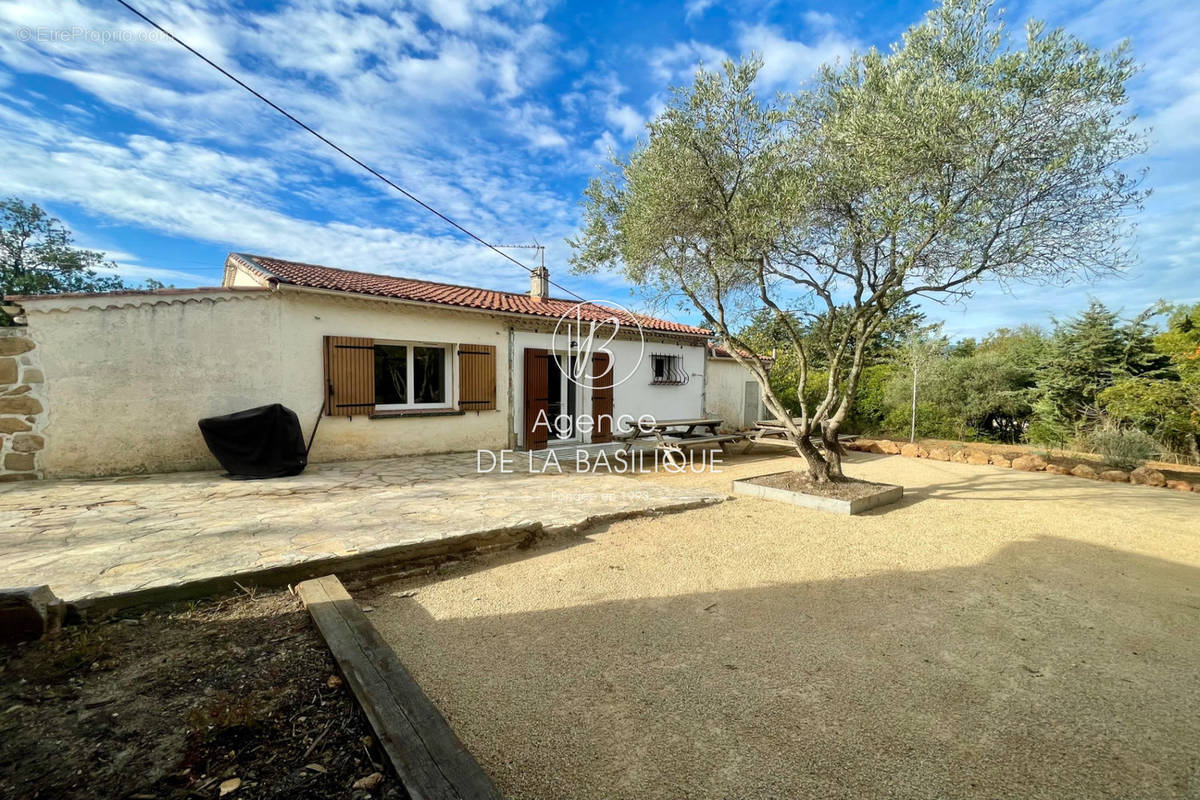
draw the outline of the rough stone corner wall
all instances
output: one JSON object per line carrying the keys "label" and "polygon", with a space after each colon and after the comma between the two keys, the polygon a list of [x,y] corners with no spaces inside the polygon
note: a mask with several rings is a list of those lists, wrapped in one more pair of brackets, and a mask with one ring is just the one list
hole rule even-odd
{"label": "rough stone corner wall", "polygon": [[0,328],[0,482],[38,478],[42,477],[41,456],[45,441],[43,431],[46,414],[44,390],[45,385],[36,345],[25,327]]}

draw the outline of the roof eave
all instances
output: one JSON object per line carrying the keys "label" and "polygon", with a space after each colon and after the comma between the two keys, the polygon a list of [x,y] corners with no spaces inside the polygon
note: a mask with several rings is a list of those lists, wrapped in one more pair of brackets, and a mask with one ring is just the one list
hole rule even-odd
{"label": "roof eave", "polygon": [[[495,316],[525,320],[540,320],[549,323],[554,321],[555,317],[510,311],[479,308],[456,304],[398,298],[385,295],[312,287],[279,281],[278,288],[284,290],[335,297],[344,297],[393,303],[402,305]],[[656,335],[701,340],[708,339],[712,333],[686,332],[647,327],[643,325],[643,329]]]}

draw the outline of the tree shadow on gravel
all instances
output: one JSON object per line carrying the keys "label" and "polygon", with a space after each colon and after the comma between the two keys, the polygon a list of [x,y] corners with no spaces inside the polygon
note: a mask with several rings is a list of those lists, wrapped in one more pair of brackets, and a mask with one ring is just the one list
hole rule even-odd
{"label": "tree shadow on gravel", "polygon": [[[507,796],[545,798],[941,797],[1183,797],[1199,791],[1200,677],[1195,668],[1196,643],[1200,641],[1200,569],[1057,537],[1008,544],[986,561],[962,568],[890,572],[861,577],[671,595],[655,582],[640,599],[592,600],[604,594],[580,586],[565,606],[527,612],[487,613],[501,599],[482,596],[495,584],[475,585],[475,578],[523,557],[517,553],[457,574],[447,590],[463,593],[464,616],[431,617],[423,608],[421,587],[406,583],[399,597],[377,592],[372,620]],[[563,573],[545,569],[519,592],[536,603]]]}

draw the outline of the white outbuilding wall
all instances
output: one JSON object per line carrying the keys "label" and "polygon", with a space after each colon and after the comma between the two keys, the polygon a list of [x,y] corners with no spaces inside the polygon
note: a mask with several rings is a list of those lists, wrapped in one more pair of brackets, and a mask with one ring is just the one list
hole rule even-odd
{"label": "white outbuilding wall", "polygon": [[707,414],[724,420],[724,428],[728,430],[738,430],[750,427],[754,421],[763,418],[764,414],[761,403],[761,391],[755,377],[730,357],[708,357],[707,364],[705,402]]}

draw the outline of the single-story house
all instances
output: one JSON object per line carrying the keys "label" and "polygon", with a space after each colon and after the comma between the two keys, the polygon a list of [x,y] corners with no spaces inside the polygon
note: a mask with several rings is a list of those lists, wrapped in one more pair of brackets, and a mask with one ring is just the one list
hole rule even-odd
{"label": "single-story house", "polygon": [[[481,449],[538,449],[557,443],[608,442],[622,417],[689,418],[704,413],[709,330],[550,296],[547,272],[535,269],[529,293],[504,292],[332,268],[237,252],[228,256],[221,287],[12,297],[6,299],[26,324],[0,333],[0,479],[107,475],[217,468],[196,426],[199,419],[278,402],[296,411],[307,434],[321,420],[309,458],[314,462]],[[602,327],[589,342],[590,325],[615,316],[624,323],[609,343]]]}

